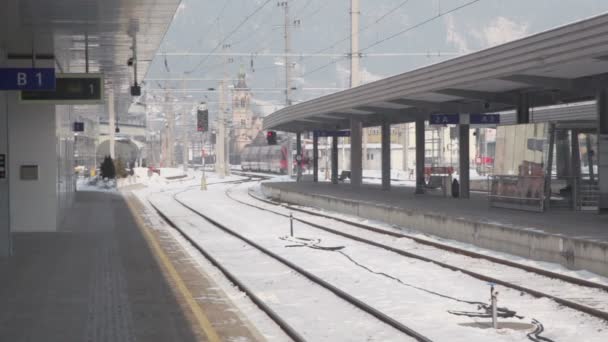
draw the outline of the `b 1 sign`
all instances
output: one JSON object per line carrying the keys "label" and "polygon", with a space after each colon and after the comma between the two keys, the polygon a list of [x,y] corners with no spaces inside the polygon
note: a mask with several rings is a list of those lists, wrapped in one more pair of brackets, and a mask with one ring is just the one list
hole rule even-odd
{"label": "b 1 sign", "polygon": [[0,90],[54,90],[56,85],[55,69],[51,68],[0,68]]}

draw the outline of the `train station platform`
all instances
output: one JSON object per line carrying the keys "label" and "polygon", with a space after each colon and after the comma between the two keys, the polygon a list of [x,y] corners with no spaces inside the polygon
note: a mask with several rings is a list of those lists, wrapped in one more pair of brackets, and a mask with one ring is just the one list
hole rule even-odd
{"label": "train station platform", "polygon": [[14,233],[14,256],[0,259],[0,341],[62,341],[114,341],[185,341],[256,340],[256,332],[241,317],[215,283],[199,270],[178,242],[160,229],[151,229],[140,215],[141,203],[128,193],[108,192],[77,192],[74,206],[57,233]]}
{"label": "train station platform", "polygon": [[358,190],[347,184],[340,184],[305,182],[267,182],[262,184],[262,191],[266,196],[275,200],[301,205],[313,207],[383,222],[443,238],[471,244],[480,247],[536,260],[557,263],[572,269],[583,269],[608,277],[608,216],[591,213],[556,210],[541,213],[490,207],[486,195],[479,193],[472,193],[470,199],[454,199],[436,194],[416,195],[411,187],[392,187],[390,191],[383,191],[379,185],[364,184]]}

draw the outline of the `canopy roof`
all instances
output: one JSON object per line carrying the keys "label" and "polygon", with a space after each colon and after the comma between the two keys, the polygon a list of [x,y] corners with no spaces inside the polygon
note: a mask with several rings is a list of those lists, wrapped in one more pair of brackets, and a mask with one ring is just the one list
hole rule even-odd
{"label": "canopy roof", "polygon": [[319,129],[348,129],[351,116],[360,118],[365,126],[375,126],[386,120],[392,123],[412,122],[419,118],[425,118],[434,113],[483,113],[516,109],[521,98],[528,98],[530,107],[535,107],[583,101],[593,99],[598,89],[607,85],[608,72],[608,13],[599,16],[547,31],[515,41],[340,92],[284,108],[264,118],[264,129],[298,132]]}
{"label": "canopy roof", "polygon": [[136,37],[137,49],[138,81],[141,81],[160,44],[173,18],[181,0],[5,0],[0,13],[0,50],[9,57],[20,59],[27,63],[33,51],[37,54],[50,54],[55,60],[58,72],[71,73],[85,72],[85,33],[88,41],[89,72],[103,72],[107,88],[114,89],[118,103],[117,112],[126,112],[131,101],[129,87],[133,80],[133,69],[127,65],[127,60],[133,56],[133,44]]}

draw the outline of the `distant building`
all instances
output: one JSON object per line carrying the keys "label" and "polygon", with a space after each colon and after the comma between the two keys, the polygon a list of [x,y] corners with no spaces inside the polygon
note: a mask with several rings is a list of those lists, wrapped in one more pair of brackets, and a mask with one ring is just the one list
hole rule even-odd
{"label": "distant building", "polygon": [[262,118],[254,112],[252,104],[252,95],[251,90],[248,86],[246,80],[246,73],[242,71],[238,74],[238,79],[234,86],[232,101],[232,129],[230,139],[231,162],[239,163],[239,157],[242,151],[247,145],[251,144],[262,129]]}

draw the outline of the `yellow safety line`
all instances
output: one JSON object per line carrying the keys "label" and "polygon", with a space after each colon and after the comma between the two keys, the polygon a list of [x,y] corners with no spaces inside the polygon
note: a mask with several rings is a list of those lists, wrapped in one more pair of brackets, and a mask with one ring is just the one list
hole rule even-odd
{"label": "yellow safety line", "polygon": [[149,245],[152,249],[158,260],[164,267],[173,281],[176,285],[178,290],[186,301],[201,328],[204,331],[210,342],[220,342],[222,341],[205,313],[195,300],[192,294],[163,250],[154,235],[147,229],[145,224],[133,205],[131,199],[127,199],[127,204],[135,219],[139,229],[144,235]]}

